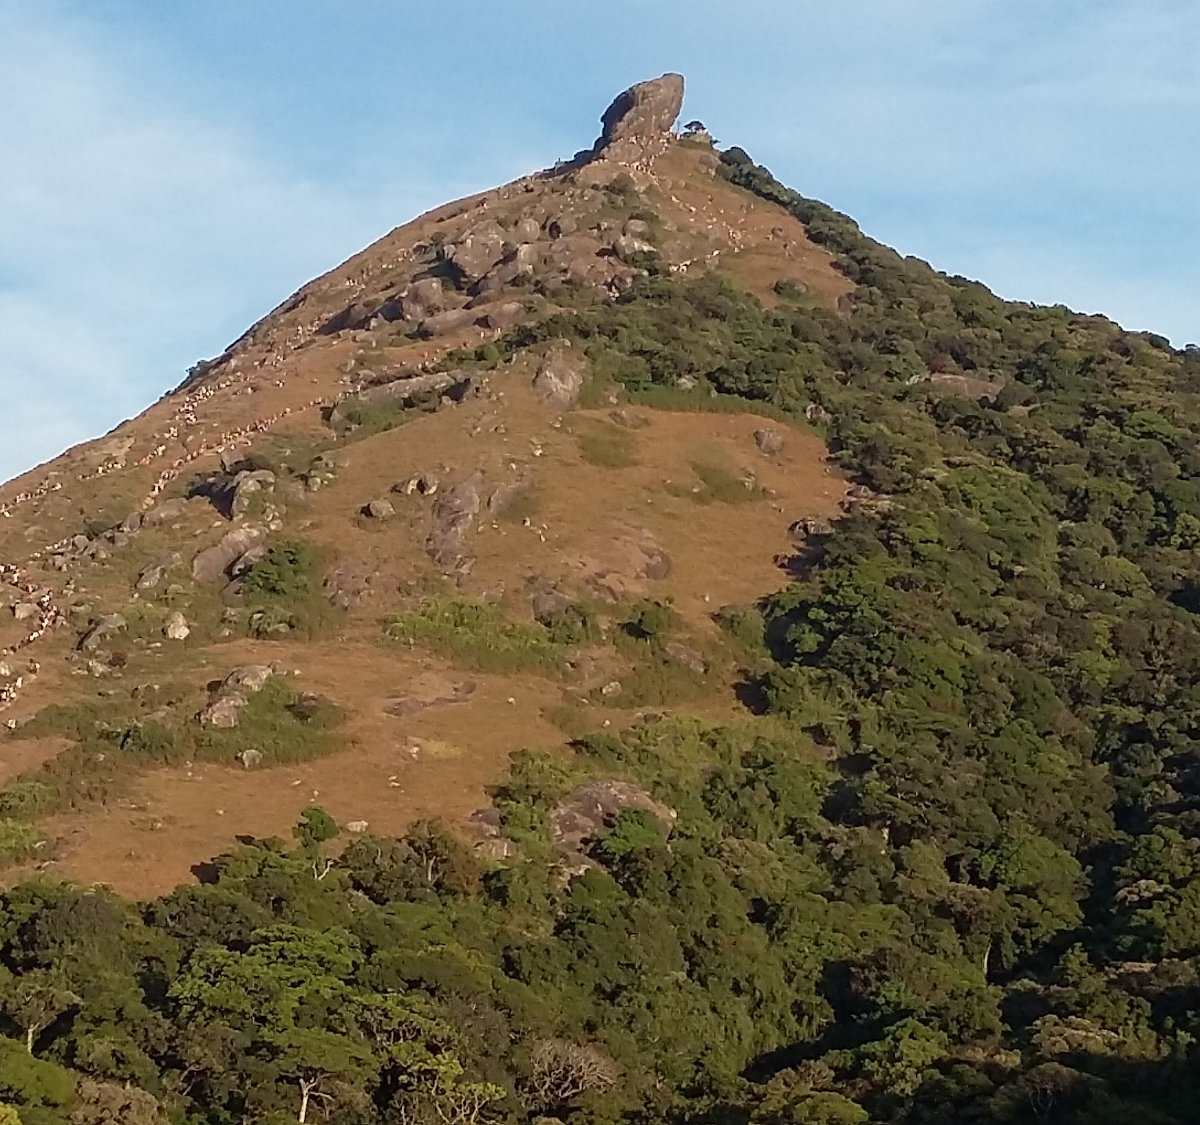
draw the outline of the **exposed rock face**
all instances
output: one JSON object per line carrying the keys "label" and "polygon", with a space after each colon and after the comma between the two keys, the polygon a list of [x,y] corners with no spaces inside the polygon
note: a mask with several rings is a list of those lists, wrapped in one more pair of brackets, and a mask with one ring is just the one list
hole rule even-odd
{"label": "exposed rock face", "polygon": [[567,346],[557,346],[549,351],[541,363],[533,380],[533,388],[540,398],[549,404],[561,409],[568,409],[574,406],[578,400],[587,376],[587,364],[585,359]]}
{"label": "exposed rock face", "polygon": [[668,73],[659,78],[637,84],[618,96],[606,111],[601,119],[603,130],[593,149],[593,156],[621,163],[647,163],[665,151],[669,143],[669,135],[682,109],[684,93],[684,77],[675,73]]}
{"label": "exposed rock face", "polygon": [[619,813],[628,809],[639,809],[653,815],[668,832],[676,819],[677,813],[644,790],[627,782],[612,780],[598,780],[581,785],[563,800],[551,813],[550,824],[555,841],[561,846],[572,852],[582,851],[588,842],[603,833]]}
{"label": "exposed rock face", "polygon": [[442,282],[436,278],[425,278],[412,282],[400,297],[400,313],[405,320],[418,320],[423,319],[441,310],[444,302]]}
{"label": "exposed rock face", "polygon": [[456,401],[467,396],[475,378],[472,374],[458,369],[449,371],[414,375],[406,374],[387,382],[365,388],[339,402],[331,412],[330,421],[336,423],[346,422],[347,406],[355,401],[370,403],[389,401],[409,403],[439,395],[444,393]]}
{"label": "exposed rock face", "polygon": [[431,560],[444,571],[466,570],[472,560],[467,547],[467,539],[482,508],[484,487],[484,474],[478,470],[440,495],[434,505],[433,515],[434,525],[426,544],[426,551]]}
{"label": "exposed rock face", "polygon": [[781,452],[784,442],[783,436],[778,431],[771,429],[760,429],[755,431],[753,436],[757,447],[762,453],[768,456],[773,456]]}
{"label": "exposed rock face", "polygon": [[445,256],[457,269],[465,281],[473,283],[479,280],[493,268],[503,255],[502,249],[505,239],[505,232],[493,221],[489,220],[471,230],[458,242],[445,248]]}

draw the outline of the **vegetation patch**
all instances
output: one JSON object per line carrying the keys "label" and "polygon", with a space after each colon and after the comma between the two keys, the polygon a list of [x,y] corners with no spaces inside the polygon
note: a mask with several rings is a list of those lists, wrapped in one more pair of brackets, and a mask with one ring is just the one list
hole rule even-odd
{"label": "vegetation patch", "polygon": [[189,725],[187,742],[197,757],[227,762],[239,761],[248,751],[260,755],[259,765],[268,766],[294,763],[324,756],[337,748],[336,730],[342,719],[341,709],[322,697],[309,694],[298,695],[282,677],[275,677],[260,691],[251,696],[240,714],[238,726],[228,731]]}
{"label": "vegetation patch", "polygon": [[635,438],[629,431],[608,423],[590,421],[581,426],[577,435],[583,459],[591,465],[611,469],[621,469],[637,464]]}
{"label": "vegetation patch", "polygon": [[321,553],[310,543],[297,539],[285,539],[271,545],[264,557],[256,561],[240,582],[240,593],[247,612],[247,626],[251,636],[264,637],[297,634],[310,639],[318,633],[329,616],[329,605],[321,591],[323,560]]}
{"label": "vegetation patch", "polygon": [[714,503],[739,504],[764,497],[763,491],[751,477],[717,456],[711,454],[693,459],[688,463],[699,483],[694,485],[671,481],[667,486],[667,491],[676,496],[687,498],[703,504]]}
{"label": "vegetation patch", "polygon": [[201,726],[195,719],[204,699],[192,691],[170,688],[45,708],[8,738],[60,736],[71,739],[75,744],[33,772],[0,789],[0,817],[19,822],[62,810],[107,803],[124,793],[140,770],[202,759],[234,764],[249,750],[258,764],[265,766],[306,760],[327,754],[338,748],[336,733],[342,717],[340,710],[322,697],[296,693],[286,679],[277,677],[249,699],[234,729],[218,730]]}
{"label": "vegetation patch", "polygon": [[496,606],[463,598],[438,596],[427,599],[416,609],[388,615],[384,623],[384,635],[392,642],[424,645],[465,667],[488,672],[501,672],[534,669],[559,672],[570,651],[568,645],[557,642],[542,624],[510,621]]}

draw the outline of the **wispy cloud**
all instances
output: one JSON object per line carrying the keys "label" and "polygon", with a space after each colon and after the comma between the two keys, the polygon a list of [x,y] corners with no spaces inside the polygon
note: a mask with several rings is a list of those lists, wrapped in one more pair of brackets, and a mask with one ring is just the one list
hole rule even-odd
{"label": "wispy cloud", "polygon": [[514,0],[502,5],[396,5],[393,0],[361,0],[352,19],[333,19],[324,0],[208,0],[203,4],[154,5],[141,0],[0,0],[0,396],[0,478],[16,472],[135,413],[297,286],[422,209],[534,169],[589,143],[604,104],[623,84],[677,68],[689,76],[688,112],[769,164],[783,180],[854,215],[871,234],[949,270],[978,277],[1008,297],[1067,303],[1184,340],[1200,338],[1195,302],[1200,235],[1193,202],[1200,160],[1189,146],[1200,102],[1193,61],[1200,53],[1200,9],[1194,0],[1056,0],[1052,12],[1042,0],[866,0],[859,4],[782,3],[778,0],[610,0],[604,5],[563,5],[560,0]]}
{"label": "wispy cloud", "polygon": [[243,135],[174,108],[150,75],[134,76],[105,62],[109,53],[93,27],[73,24],[49,3],[18,7],[0,39],[0,124],[4,169],[0,177],[0,394],[5,404],[0,459],[1,480],[136,413],[181,378],[189,363],[219,351],[261,313],[297,286],[388,229],[395,221],[440,200],[442,187],[413,180],[368,187],[331,176],[319,182],[261,158]]}

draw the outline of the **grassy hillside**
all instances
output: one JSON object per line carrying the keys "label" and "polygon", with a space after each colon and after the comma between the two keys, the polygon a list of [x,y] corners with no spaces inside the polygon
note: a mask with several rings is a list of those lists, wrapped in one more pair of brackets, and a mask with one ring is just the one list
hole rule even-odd
{"label": "grassy hillside", "polygon": [[[782,186],[739,149],[723,154],[715,181],[697,175],[695,140],[668,155],[685,171],[668,192],[621,181],[600,192],[604,222],[640,224],[634,271],[617,296],[531,274],[519,321],[486,337],[450,338],[427,367],[502,392],[441,410],[354,405],[272,464],[275,477],[304,483],[344,456],[240,581],[217,594],[177,584],[198,638],[166,678],[136,638],[144,618],[124,621],[115,686],[40,709],[3,743],[13,753],[53,738],[58,751],[0,789],[0,851],[37,858],[40,825],[114,806],[139,770],[192,771],[256,750],[262,770],[221,783],[264,825],[216,857],[196,855],[195,880],[145,902],[37,876],[0,899],[0,1095],[27,1125],[329,1121],[340,1125],[665,1122],[745,1125],[1185,1123],[1194,1120],[1200,1005],[1200,768],[1200,355],[1068,310],[1017,305],[872,242],[847,218]],[[437,579],[421,547],[455,513],[438,459],[521,478],[489,514],[471,566]],[[803,229],[804,277],[769,240],[683,269],[684,210],[703,197],[744,232]],[[234,731],[198,727],[207,677],[275,653],[298,668],[303,690],[277,672]],[[423,754],[452,764],[387,832],[398,716]],[[553,412],[516,387],[558,348],[587,365],[580,411]],[[330,604],[328,574],[355,561],[365,607]],[[370,330],[378,368],[425,345]],[[333,804],[350,774],[371,822],[350,823]],[[822,479],[813,428],[850,487]],[[486,783],[489,808],[452,823]],[[337,756],[349,728],[356,756]],[[392,515],[368,514],[383,493]]]}

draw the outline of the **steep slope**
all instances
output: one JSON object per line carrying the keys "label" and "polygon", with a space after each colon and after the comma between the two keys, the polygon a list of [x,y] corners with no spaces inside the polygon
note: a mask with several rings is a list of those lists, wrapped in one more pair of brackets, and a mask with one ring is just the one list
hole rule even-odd
{"label": "steep slope", "polygon": [[[379,620],[434,591],[443,572],[461,598],[504,602],[509,612],[529,620],[531,597],[583,598],[611,618],[643,596],[673,600],[695,644],[713,643],[712,611],[771,591],[793,521],[833,516],[844,488],[823,464],[819,438],[797,430],[772,457],[756,449],[754,417],[615,409],[627,396],[567,348],[541,344],[494,373],[446,358],[568,309],[611,300],[651,269],[678,278],[718,270],[771,296],[780,279],[832,306],[849,288],[799,222],[727,185],[709,145],[669,139],[681,95],[666,79],[614,103],[595,149],[558,169],[439,209],[397,230],[302,289],[145,413],[6,487],[0,545],[14,613],[0,638],[6,649],[5,720],[21,738],[3,773],[11,781],[40,763],[60,794],[48,800],[40,865],[137,894],[164,892],[237,835],[285,831],[315,793],[341,818],[396,833],[417,814],[463,815],[482,805],[512,750],[564,742],[546,715],[617,679],[626,661],[603,648],[588,653],[565,680],[497,675],[477,682],[470,700],[391,715],[410,678],[455,676],[434,653],[385,646]],[[201,712],[205,685],[243,664],[282,664],[345,713],[323,759],[285,773],[238,766],[239,741],[200,766],[180,747],[177,764],[125,763],[96,800],[58,755],[65,719],[24,724],[49,704],[61,708],[101,696],[114,706],[166,675],[174,692],[172,724]],[[253,624],[237,579],[270,543],[302,541],[319,554],[327,612],[317,630]],[[705,503],[695,469],[745,479],[734,502]],[[703,705],[717,715],[735,705],[727,673],[714,673]],[[445,745],[438,760],[413,766],[421,739]],[[396,514],[377,521],[361,514],[372,500],[386,502]],[[170,613],[185,619],[186,640],[163,636]],[[497,723],[496,704],[513,698],[513,719]],[[727,567],[729,543],[744,545],[737,567]],[[458,490],[461,514],[442,511]]]}
{"label": "steep slope", "polygon": [[1015,304],[873,242],[848,218],[783,186],[739,148],[718,155],[697,124],[674,136],[683,82],[670,74],[618,97],[596,145],[548,172],[423,216],[303,289],[144,415],[8,487],[0,528],[11,586],[0,841],[15,883],[0,905],[0,1096],[35,1125],[111,1121],[421,1123],[677,1121],[1032,1125],[1194,1121],[1200,998],[1200,352],[1064,309]]}

